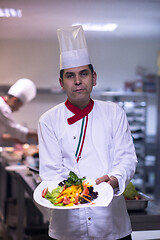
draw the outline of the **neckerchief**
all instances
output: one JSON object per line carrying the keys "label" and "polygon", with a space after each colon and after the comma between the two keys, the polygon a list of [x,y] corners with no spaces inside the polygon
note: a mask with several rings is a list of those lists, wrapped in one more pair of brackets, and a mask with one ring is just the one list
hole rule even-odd
{"label": "neckerchief", "polygon": [[70,125],[83,118],[89,114],[92,110],[93,108],[94,102],[91,98],[89,104],[83,109],[79,109],[79,108],[75,106],[67,99],[65,103],[65,105],[71,112],[75,114],[76,115],[74,115],[71,117],[67,119],[69,125]]}
{"label": "neckerchief", "polygon": [[69,100],[67,99],[66,103],[65,101],[65,105],[72,113],[76,114],[71,117],[67,119],[69,125],[70,125],[81,119],[82,119],[82,122],[80,134],[78,143],[75,155],[77,163],[81,157],[81,155],[83,147],[86,134],[86,132],[88,121],[88,115],[91,111],[93,108],[94,102],[91,98],[89,104],[83,109],[82,110],[78,108],[71,104]]}
{"label": "neckerchief", "polygon": [[6,102],[5,98],[6,97],[2,96],[1,97],[4,101],[5,102]]}

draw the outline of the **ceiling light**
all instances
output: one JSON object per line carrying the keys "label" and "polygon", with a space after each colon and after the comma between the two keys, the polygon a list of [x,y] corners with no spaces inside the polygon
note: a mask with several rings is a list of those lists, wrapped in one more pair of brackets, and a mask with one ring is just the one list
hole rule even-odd
{"label": "ceiling light", "polygon": [[22,11],[20,9],[6,8],[0,8],[0,17],[22,17]]}
{"label": "ceiling light", "polygon": [[118,25],[114,23],[102,24],[86,24],[76,23],[71,26],[82,25],[84,30],[87,31],[115,31],[118,26]]}

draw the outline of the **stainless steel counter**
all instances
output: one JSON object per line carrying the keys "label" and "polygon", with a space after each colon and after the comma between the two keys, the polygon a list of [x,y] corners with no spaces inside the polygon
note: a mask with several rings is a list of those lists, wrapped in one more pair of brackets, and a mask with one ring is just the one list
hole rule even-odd
{"label": "stainless steel counter", "polygon": [[129,211],[129,214],[131,221],[133,231],[137,231],[152,230],[160,230],[160,206],[156,205],[154,202],[150,202],[149,200],[148,206],[145,210],[141,211]]}

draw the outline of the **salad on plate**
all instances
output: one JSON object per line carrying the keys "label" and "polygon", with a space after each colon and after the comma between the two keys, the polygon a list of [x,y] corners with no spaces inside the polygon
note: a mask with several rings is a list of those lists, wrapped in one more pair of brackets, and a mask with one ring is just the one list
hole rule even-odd
{"label": "salad on plate", "polygon": [[47,187],[42,190],[41,196],[46,199],[50,201],[54,206],[67,207],[71,206],[75,206],[88,203],[89,204],[96,204],[92,201],[95,200],[98,196],[98,192],[93,190],[94,189],[93,185],[88,182],[85,177],[81,178],[78,177],[74,172],[70,171],[68,179],[65,180],[59,183],[58,186],[51,191],[49,191]]}

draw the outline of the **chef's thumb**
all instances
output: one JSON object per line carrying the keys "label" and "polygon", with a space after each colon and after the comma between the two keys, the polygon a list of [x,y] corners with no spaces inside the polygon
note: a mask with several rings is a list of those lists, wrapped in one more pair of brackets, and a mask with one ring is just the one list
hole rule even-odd
{"label": "chef's thumb", "polygon": [[96,183],[97,185],[103,182],[108,182],[110,179],[108,175],[105,175],[101,177],[96,179]]}

